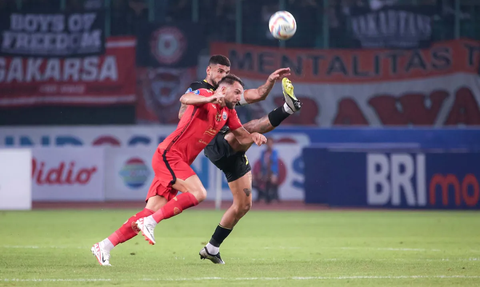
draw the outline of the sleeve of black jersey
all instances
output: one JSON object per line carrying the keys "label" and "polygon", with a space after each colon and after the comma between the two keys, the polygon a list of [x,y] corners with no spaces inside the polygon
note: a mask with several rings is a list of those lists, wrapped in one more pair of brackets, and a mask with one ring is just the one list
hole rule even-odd
{"label": "sleeve of black jersey", "polygon": [[184,94],[191,93],[189,92],[194,92],[202,88],[206,88],[202,85],[202,82],[200,82],[196,81],[198,82],[193,82],[185,92]]}
{"label": "sleeve of black jersey", "polygon": [[201,84],[203,83],[196,81],[198,82],[193,82],[189,87],[189,89],[193,90],[191,91],[197,90],[201,88],[206,88]]}

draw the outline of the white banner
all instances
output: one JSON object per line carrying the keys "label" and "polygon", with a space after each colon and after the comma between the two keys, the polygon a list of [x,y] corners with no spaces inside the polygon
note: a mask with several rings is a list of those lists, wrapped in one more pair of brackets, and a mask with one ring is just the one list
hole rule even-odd
{"label": "white banner", "polygon": [[154,174],[151,163],[155,149],[140,147],[135,148],[131,147],[122,148],[116,147],[106,148],[105,175],[105,194],[106,200],[145,200],[150,184],[154,178]]}
{"label": "white banner", "polygon": [[[135,126],[113,126],[89,127],[0,127],[0,147],[80,147],[103,146],[126,147],[146,147],[150,148],[152,155],[158,144],[166,138],[171,132],[175,130],[176,125],[160,126],[161,125]],[[283,142],[294,142],[307,146],[310,142],[309,137],[304,133],[294,133],[288,132],[276,131],[270,135],[277,140]]]}
{"label": "white banner", "polygon": [[[480,76],[467,73],[456,73],[456,74],[417,79],[358,84],[352,83],[344,84],[312,83],[294,83],[296,96],[300,98],[303,103],[302,110],[285,121],[287,123],[322,126],[327,127],[337,125],[361,125],[380,126],[397,125],[435,126],[480,125]],[[279,105],[283,100],[281,86],[277,84],[273,88],[270,96],[259,104],[263,108],[253,117],[257,117]],[[250,87],[256,87],[263,84],[265,79],[255,80],[244,78],[245,86]]]}
{"label": "white banner", "polygon": [[[299,144],[275,144],[274,147],[278,152],[280,162],[279,189],[279,196],[280,200],[304,200],[304,195],[303,183],[304,181],[302,151],[303,146]],[[207,199],[211,200],[215,200],[215,188],[214,175],[216,167],[209,163],[209,159],[201,155],[192,166],[199,176],[207,190]],[[253,173],[258,168],[260,156],[265,147],[259,147],[254,145],[247,151],[247,155],[249,162],[252,167]],[[222,200],[232,200],[233,198],[224,175],[222,174]],[[257,196],[257,192],[254,188],[253,193],[253,199],[255,200]],[[208,177],[204,174],[208,172]]]}
{"label": "white banner", "polygon": [[[38,150],[42,151],[42,160],[46,160],[40,178],[41,184],[37,184],[34,176],[34,200],[86,200],[90,198],[94,200],[99,200],[103,194],[98,192],[104,190],[107,200],[144,200],[153,177],[153,171],[151,167],[151,160],[158,144],[174,130],[175,126],[109,126],[105,127],[28,127],[0,128],[0,147],[46,147],[33,150],[36,157]],[[278,131],[268,135],[276,140],[279,149],[283,150],[280,155],[286,166],[286,178],[280,187],[280,196],[284,199],[303,199],[303,174],[300,157],[302,147],[310,144],[309,136],[304,133],[294,133]],[[53,177],[57,173],[63,161],[63,173],[67,173],[70,162],[75,162],[75,168],[87,169],[97,165],[97,170],[91,174],[91,178],[86,191],[77,185],[82,191],[78,194],[64,193],[66,184],[43,184],[46,174],[51,171]],[[214,177],[216,169],[201,152],[192,166],[209,192],[208,199],[214,199],[215,195]],[[252,168],[259,156],[261,148],[254,146],[247,152]],[[98,147],[107,147],[105,157],[105,187],[103,187],[103,154]],[[224,198],[231,199],[231,194],[224,178],[223,187]],[[38,170],[41,166],[38,158],[36,164],[38,178]]]}
{"label": "white banner", "polygon": [[[148,148],[108,148],[106,151],[105,180],[106,200],[145,200],[150,185],[154,177],[154,173],[151,164],[154,151],[152,151]],[[303,187],[303,164],[301,156],[302,150],[302,145],[296,144],[278,144],[274,146],[279,152],[280,165],[281,165],[279,196],[281,200],[303,200],[304,196]],[[215,200],[215,174],[218,170],[201,152],[193,164],[192,167],[197,174],[207,190],[207,200]],[[253,170],[258,163],[261,152],[264,148],[262,147],[252,146],[247,153],[249,161]],[[224,175],[222,174],[222,198],[225,200],[232,200],[232,195]],[[256,191],[254,190],[254,199],[256,196]]]}
{"label": "white banner", "polygon": [[[290,67],[292,72],[289,77],[295,88],[295,95],[303,102],[302,109],[284,121],[282,125],[290,124],[328,127],[335,126],[480,126],[480,98],[479,55],[480,41],[459,39],[450,41],[436,42],[428,49],[409,49],[401,50],[377,49],[285,49],[220,42],[211,42],[210,53],[226,55],[230,58],[232,71],[243,79],[247,88],[256,88],[264,83],[269,74],[280,67]],[[284,102],[281,90],[281,84],[277,83],[266,101],[260,102],[260,111],[252,117],[257,118],[273,108],[279,106]],[[257,105],[252,105],[249,108],[253,114]]]}
{"label": "white banner", "polygon": [[34,201],[104,201],[104,148],[33,148],[32,168],[33,190],[32,197]]}
{"label": "white banner", "polygon": [[89,147],[94,146],[114,146],[119,147],[138,146],[150,147],[153,155],[153,152],[159,143],[167,137],[177,126],[113,126],[91,127],[63,127],[4,127],[0,128],[0,147],[4,146],[9,147],[29,147],[33,146],[38,147],[56,147],[60,146],[77,147],[85,146]]}
{"label": "white banner", "polygon": [[32,152],[30,149],[4,149],[0,151],[0,210],[30,210],[32,205],[32,182],[31,178]]}

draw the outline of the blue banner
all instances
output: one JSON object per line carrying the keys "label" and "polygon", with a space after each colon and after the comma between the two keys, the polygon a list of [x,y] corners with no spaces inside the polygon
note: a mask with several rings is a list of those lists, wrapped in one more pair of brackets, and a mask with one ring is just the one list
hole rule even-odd
{"label": "blue banner", "polygon": [[305,177],[305,198],[307,203],[325,203],[331,206],[354,207],[403,208],[434,209],[480,209],[480,189],[479,185],[480,173],[480,153],[466,152],[447,152],[443,150],[418,150],[408,149],[400,150],[372,149],[368,150],[352,149],[330,149],[309,147],[304,149]]}
{"label": "blue banner", "polygon": [[311,144],[317,144],[326,147],[335,147],[341,144],[367,144],[378,143],[384,145],[385,143],[406,144],[406,148],[416,147],[427,148],[466,148],[470,150],[476,149],[480,152],[480,129],[472,128],[451,128],[453,129],[443,128],[439,129],[433,128],[338,128],[316,128],[294,127],[284,127],[280,126],[270,133],[276,134],[279,133],[304,133],[309,139]]}

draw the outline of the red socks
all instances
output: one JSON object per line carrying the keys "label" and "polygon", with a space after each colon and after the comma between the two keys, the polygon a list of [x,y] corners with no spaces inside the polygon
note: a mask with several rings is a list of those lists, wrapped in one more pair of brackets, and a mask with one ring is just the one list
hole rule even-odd
{"label": "red socks", "polygon": [[119,245],[117,244],[122,243],[132,238],[137,235],[138,231],[134,228],[134,225],[135,221],[139,219],[139,218],[146,217],[155,213],[151,210],[144,208],[146,209],[144,209],[128,219],[120,228],[108,237],[108,238],[114,246]]}
{"label": "red socks", "polygon": [[189,208],[198,204],[198,200],[190,193],[182,193],[176,197],[171,200],[164,206],[158,211],[154,213],[153,211],[146,208],[128,219],[118,230],[111,234],[108,238],[113,245],[115,246],[128,240],[132,238],[138,234],[138,232],[134,227],[134,222],[140,218],[147,217],[153,214],[153,218],[157,223],[164,219],[167,219],[181,213],[185,209]]}
{"label": "red socks", "polygon": [[188,193],[183,193],[175,197],[171,200],[158,211],[152,215],[153,218],[157,223],[164,219],[167,219],[174,216],[180,214],[184,210],[196,205],[199,203],[197,199],[192,194],[187,192]]}

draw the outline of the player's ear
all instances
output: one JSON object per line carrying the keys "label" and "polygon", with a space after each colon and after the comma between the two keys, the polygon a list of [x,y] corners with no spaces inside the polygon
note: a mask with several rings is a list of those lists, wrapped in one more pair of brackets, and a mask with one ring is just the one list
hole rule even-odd
{"label": "player's ear", "polygon": [[206,73],[208,76],[211,70],[211,68],[209,64],[206,69]]}

